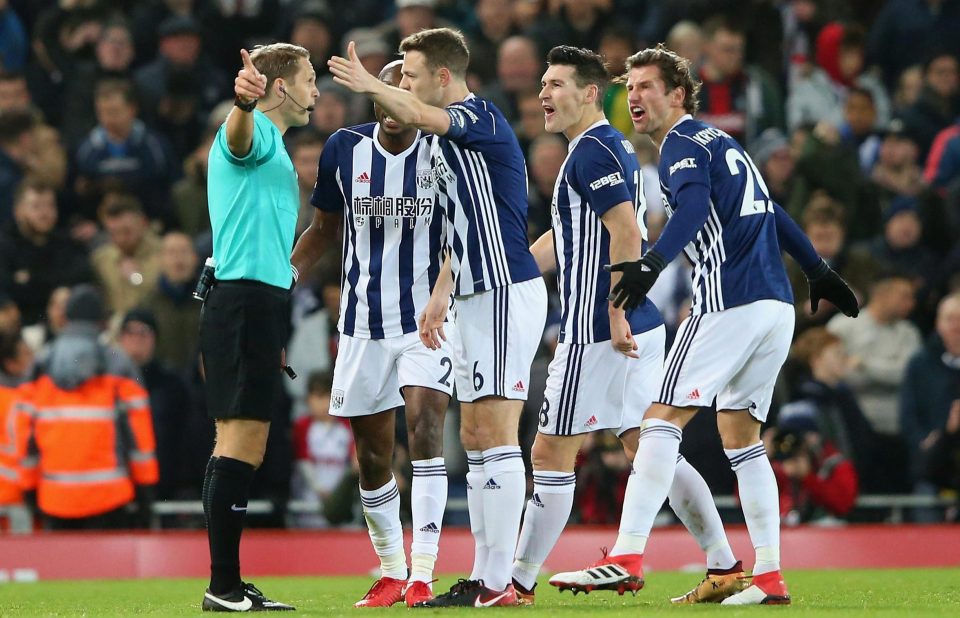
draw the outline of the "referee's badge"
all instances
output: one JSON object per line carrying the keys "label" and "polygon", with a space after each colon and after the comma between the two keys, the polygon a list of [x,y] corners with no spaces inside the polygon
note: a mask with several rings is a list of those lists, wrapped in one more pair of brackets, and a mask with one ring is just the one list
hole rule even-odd
{"label": "referee's badge", "polygon": [[343,404],[344,396],[344,391],[340,389],[334,389],[331,394],[331,409],[337,410],[341,408]]}

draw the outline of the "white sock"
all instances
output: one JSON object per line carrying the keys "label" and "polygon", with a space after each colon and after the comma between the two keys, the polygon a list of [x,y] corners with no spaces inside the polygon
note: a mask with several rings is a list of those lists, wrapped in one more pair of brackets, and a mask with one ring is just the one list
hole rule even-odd
{"label": "white sock", "polygon": [[404,580],[407,579],[407,568],[403,545],[402,529],[399,515],[400,505],[400,495],[394,478],[392,477],[385,485],[375,490],[360,490],[362,507],[371,540],[375,550],[381,561],[381,576]]}
{"label": "white sock", "polygon": [[413,471],[411,497],[413,536],[411,551],[411,581],[421,581],[429,583],[433,578],[433,565],[438,553],[438,546],[447,496],[448,483],[443,456],[431,459],[412,461]]}
{"label": "white sock", "polygon": [[488,589],[502,592],[510,582],[512,561],[516,548],[526,489],[525,470],[519,446],[501,446],[483,450],[485,482],[482,489],[484,525],[488,554],[481,578]]}
{"label": "white sock", "polygon": [[670,505],[678,517],[706,554],[707,569],[728,569],[734,566],[736,561],[727,539],[721,519],[708,486],[698,471],[681,456],[678,456],[674,479],[668,496]]}
{"label": "white sock", "polygon": [[780,534],[779,495],[775,476],[761,441],[753,445],[739,449],[723,449],[736,475],[741,504],[750,537],[756,552],[756,560],[753,571],[753,576],[780,570],[779,549],[780,545],[779,538]]}
{"label": "white sock", "polygon": [[482,488],[486,480],[484,473],[482,451],[467,451],[468,471],[466,476],[468,509],[471,532],[475,541],[475,555],[473,567],[469,579],[474,580],[480,579],[486,564],[488,552],[484,530],[484,522],[482,492]]}
{"label": "white sock", "polygon": [[531,590],[536,584],[536,578],[544,562],[559,538],[568,520],[573,503],[576,478],[574,473],[553,471],[535,471],[533,475],[534,483],[533,496],[527,501],[513,567],[513,577],[527,590]]}
{"label": "white sock", "polygon": [[610,553],[611,556],[626,554],[642,554],[656,515],[666,499],[674,478],[676,460],[682,435],[681,429],[672,423],[658,419],[648,419],[641,424],[637,453],[634,459],[633,472],[628,480],[617,541]]}

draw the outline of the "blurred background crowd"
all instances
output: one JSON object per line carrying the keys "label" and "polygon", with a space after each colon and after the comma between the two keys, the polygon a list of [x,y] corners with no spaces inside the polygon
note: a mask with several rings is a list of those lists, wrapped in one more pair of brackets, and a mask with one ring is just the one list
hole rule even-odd
{"label": "blurred background crowd", "polygon": [[[660,41],[690,60],[702,82],[700,116],[744,143],[774,198],[800,222],[821,255],[856,289],[866,309],[853,321],[826,305],[811,314],[802,272],[787,262],[795,286],[797,325],[794,351],[782,375],[765,440],[780,483],[783,517],[789,523],[884,519],[890,512],[856,508],[861,493],[957,497],[960,472],[960,0],[68,0],[0,0],[0,406],[53,357],[57,341],[74,321],[95,324],[101,344],[123,352],[148,395],[160,475],[153,500],[197,500],[214,429],[205,414],[197,351],[200,304],[190,298],[199,266],[211,252],[205,183],[208,147],[232,105],[232,86],[241,48],[284,39],[309,49],[321,92],[310,125],[286,134],[301,189],[300,233],[313,217],[308,201],[325,139],[340,127],[373,120],[371,104],[332,83],[325,61],[352,40],[363,63],[374,73],[394,57],[400,39],[423,28],[449,24],[467,34],[472,54],[468,80],[474,92],[494,101],[512,123],[528,158],[530,238],[548,229],[552,190],[567,150],[563,137],[545,133],[538,95],[546,52],[557,43],[589,47],[603,54],[615,74],[632,52]],[[287,383],[286,403],[275,411],[266,461],[256,477],[254,494],[276,507],[259,524],[319,527],[359,523],[354,455],[349,426],[329,416],[330,377],[336,356],[340,270],[337,247],[296,291],[287,359],[302,377]],[[615,438],[597,433],[582,450],[574,521],[592,524],[617,523],[630,467]],[[724,460],[712,414],[700,414],[685,432],[682,451],[720,495],[735,495],[734,478]],[[689,268],[677,261],[662,276],[652,294],[673,332],[689,306]],[[657,180],[657,150],[648,139],[636,137],[652,241],[665,220]],[[534,372],[522,440],[530,445],[557,329],[549,324]],[[458,452],[455,403],[448,417],[447,461],[453,498],[463,492],[464,457]],[[613,86],[604,103],[611,124],[632,135],[624,87]],[[0,511],[22,499],[5,472],[19,462],[0,459]],[[917,520],[956,519],[956,507],[913,510]],[[170,515],[163,526],[203,525],[194,515]],[[411,475],[403,447],[395,458],[398,483]],[[466,522],[465,508],[451,502],[448,523]],[[287,512],[291,497],[302,507]]]}

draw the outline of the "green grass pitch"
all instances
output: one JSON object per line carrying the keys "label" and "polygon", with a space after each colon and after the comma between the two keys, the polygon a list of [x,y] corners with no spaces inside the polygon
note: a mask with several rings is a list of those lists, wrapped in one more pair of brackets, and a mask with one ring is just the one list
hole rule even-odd
{"label": "green grass pitch", "polygon": [[[668,597],[683,593],[699,580],[696,574],[666,572],[649,574],[646,588],[635,597],[628,594],[621,597],[612,592],[596,592],[575,597],[568,593],[560,594],[541,579],[536,606],[531,608],[495,608],[481,611],[499,613],[516,612],[526,616],[627,616],[636,617],[698,615],[743,616],[787,612],[792,616],[960,616],[960,568],[954,569],[846,570],[797,571],[785,573],[794,603],[791,607],[732,608],[717,606],[670,607]],[[0,616],[201,616],[199,605],[205,583],[201,580],[169,579],[165,580],[133,580],[46,582],[0,585]],[[409,610],[400,604],[389,609],[357,610],[351,604],[361,597],[373,580],[362,577],[286,578],[251,578],[270,597],[297,605],[298,612],[288,616],[355,616],[369,612],[398,614],[409,611],[434,615],[461,615],[481,610],[463,609]],[[455,579],[444,576],[435,586],[445,590]]]}

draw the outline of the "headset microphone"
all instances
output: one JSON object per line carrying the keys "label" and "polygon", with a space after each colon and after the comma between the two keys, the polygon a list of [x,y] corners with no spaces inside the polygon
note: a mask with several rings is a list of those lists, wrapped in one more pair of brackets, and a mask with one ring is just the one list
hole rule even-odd
{"label": "headset microphone", "polygon": [[279,85],[279,90],[283,93],[285,97],[290,99],[293,103],[303,111],[309,111],[307,112],[313,111],[313,107],[307,107],[303,106],[291,95],[286,91],[284,85]]}

